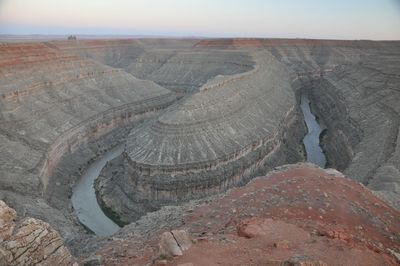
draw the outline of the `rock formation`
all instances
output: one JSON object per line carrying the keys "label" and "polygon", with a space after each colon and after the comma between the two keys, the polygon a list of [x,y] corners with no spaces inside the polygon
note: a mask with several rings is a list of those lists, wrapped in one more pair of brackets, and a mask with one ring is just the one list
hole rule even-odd
{"label": "rock formation", "polygon": [[210,81],[193,96],[183,99],[177,104],[168,109],[152,123],[145,124],[132,130],[127,139],[125,152],[120,160],[124,166],[110,164],[99,180],[99,193],[101,200],[127,222],[137,219],[146,212],[167,204],[198,198],[224,191],[230,187],[245,183],[258,172],[265,171],[285,162],[295,162],[303,159],[297,142],[289,146],[290,140],[299,139],[304,135],[305,129],[299,115],[295,95],[288,71],[268,52],[260,52],[252,55],[258,65],[251,71]]}
{"label": "rock formation", "polygon": [[16,223],[16,211],[10,208],[2,201],[0,201],[0,223],[1,227],[0,252],[0,265],[46,265],[50,266],[57,265],[72,265],[72,257],[69,251],[64,245],[60,235],[46,223],[40,220],[29,218],[25,219],[21,222]]}

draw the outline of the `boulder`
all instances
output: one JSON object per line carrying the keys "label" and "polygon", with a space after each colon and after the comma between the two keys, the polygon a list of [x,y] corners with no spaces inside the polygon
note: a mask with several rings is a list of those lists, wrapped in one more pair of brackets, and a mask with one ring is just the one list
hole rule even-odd
{"label": "boulder", "polygon": [[159,243],[160,252],[160,256],[165,257],[182,256],[184,251],[188,250],[191,247],[192,243],[191,239],[188,233],[184,230],[174,230],[170,232],[164,232],[161,236],[160,245]]}
{"label": "boulder", "polygon": [[183,255],[182,251],[179,247],[174,237],[171,232],[164,232],[161,237],[160,244],[159,243],[160,252],[160,256],[170,257],[175,256],[179,256]]}

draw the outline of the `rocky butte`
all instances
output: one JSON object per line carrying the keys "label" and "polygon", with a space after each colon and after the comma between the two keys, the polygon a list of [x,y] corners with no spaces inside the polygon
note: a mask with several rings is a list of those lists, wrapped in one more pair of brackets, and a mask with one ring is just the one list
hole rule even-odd
{"label": "rocky butte", "polygon": [[[400,42],[269,39],[130,39],[126,40],[75,40],[0,44],[0,200],[0,222],[1,226],[0,263],[13,265],[42,264],[169,265],[396,265],[400,262],[400,141],[398,137],[400,124]],[[97,201],[104,213],[123,228],[106,238],[90,232],[90,225],[80,220],[78,211],[71,203],[71,196],[77,183],[90,167],[118,145],[123,151],[104,166],[93,184]],[[307,132],[300,106],[301,95],[307,95],[318,122],[324,129],[319,139],[329,169],[322,169],[310,164],[295,164],[307,159],[302,141]]]}

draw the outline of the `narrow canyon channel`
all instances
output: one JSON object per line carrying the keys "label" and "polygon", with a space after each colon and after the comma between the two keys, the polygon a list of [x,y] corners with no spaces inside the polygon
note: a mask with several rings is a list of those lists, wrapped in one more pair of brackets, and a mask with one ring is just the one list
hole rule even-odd
{"label": "narrow canyon channel", "polygon": [[326,163],[326,158],[324,153],[320,146],[320,136],[322,132],[322,128],[318,123],[315,116],[312,114],[310,106],[310,101],[307,95],[303,93],[301,97],[301,104],[300,106],[303,113],[305,122],[307,126],[308,132],[304,138],[303,141],[305,148],[307,157],[307,161],[315,164],[325,169]]}
{"label": "narrow canyon channel", "polygon": [[83,224],[97,235],[102,236],[107,236],[113,234],[121,228],[105,215],[99,205],[96,198],[94,186],[94,182],[107,162],[115,158],[122,153],[124,149],[124,145],[120,145],[103,154],[99,159],[90,164],[86,171],[74,186],[71,200],[76,214],[81,223]]}

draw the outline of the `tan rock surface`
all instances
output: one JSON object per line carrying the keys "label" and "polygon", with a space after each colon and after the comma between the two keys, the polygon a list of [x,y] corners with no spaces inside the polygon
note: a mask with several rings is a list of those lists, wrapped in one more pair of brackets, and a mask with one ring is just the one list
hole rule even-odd
{"label": "tan rock surface", "polygon": [[182,251],[178,245],[174,237],[171,232],[166,232],[161,235],[160,246],[160,255],[163,256],[168,257],[175,256],[179,256],[183,255]]}
{"label": "tan rock surface", "polygon": [[[17,225],[14,222],[16,215],[15,211],[7,206],[3,201],[0,201],[0,214],[7,214],[0,216],[0,222],[5,226],[7,233],[6,237],[0,243],[0,265],[36,265],[51,266],[55,265],[60,266],[72,264],[72,257],[69,251],[64,245],[63,241],[57,231],[53,229],[45,222],[32,218],[28,218]],[[12,230],[16,225],[15,231]],[[7,224],[3,222],[7,220]]]}
{"label": "tan rock surface", "polygon": [[170,232],[164,232],[161,236],[160,245],[159,243],[160,251],[160,255],[161,257],[165,257],[182,256],[184,251],[188,250],[192,245],[192,240],[191,242],[190,235],[184,230],[173,230]]}

